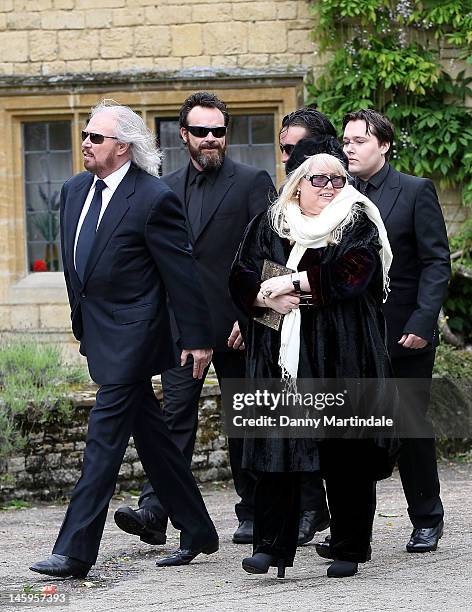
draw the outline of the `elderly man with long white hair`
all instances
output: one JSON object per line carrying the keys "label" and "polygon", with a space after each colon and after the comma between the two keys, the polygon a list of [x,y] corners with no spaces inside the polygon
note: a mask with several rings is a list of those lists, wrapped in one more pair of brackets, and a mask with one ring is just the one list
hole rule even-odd
{"label": "elderly man with long white hair", "polygon": [[91,411],[81,477],[76,485],[51,556],[32,565],[30,569],[41,574],[63,577],[85,577],[96,560],[110,501],[124,454],[131,434],[146,473],[159,493],[175,527],[181,530],[181,544],[169,564],[187,564],[201,553],[210,554],[218,551],[218,537],[186,460],[172,440],[151,384],[151,377],[175,365],[167,301],[173,305],[182,341],[181,364],[193,357],[193,376],[200,378],[211,359],[212,334],[208,321],[206,303],[191,250],[182,207],[178,198],[158,177],[160,155],[152,134],[140,116],[125,106],[105,101],[92,110],[90,119],[82,134],[82,152],[85,171],[71,178],[63,186],[61,194],[61,239],[64,273],[71,309],[72,329],[80,345],[80,352],[86,356],[91,377],[99,386],[95,404]]}

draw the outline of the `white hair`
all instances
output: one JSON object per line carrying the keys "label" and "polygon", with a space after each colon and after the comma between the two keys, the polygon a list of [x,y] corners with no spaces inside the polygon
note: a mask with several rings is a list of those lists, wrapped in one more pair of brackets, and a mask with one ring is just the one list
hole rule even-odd
{"label": "white hair", "polygon": [[[289,237],[289,229],[285,221],[285,210],[288,204],[292,202],[299,206],[299,201],[297,193],[300,183],[304,176],[310,174],[312,164],[316,164],[318,171],[349,177],[346,170],[340,160],[331,154],[321,153],[309,157],[299,166],[290,173],[278,197],[269,208],[268,212],[271,226],[278,235],[285,238]],[[334,244],[338,244],[341,240],[344,229],[354,223],[358,216],[361,209],[357,206],[353,206],[350,212],[337,228],[332,232],[328,241]]]}
{"label": "white hair", "polygon": [[111,99],[104,99],[92,109],[91,116],[104,112],[111,112],[117,121],[116,130],[115,134],[119,142],[130,144],[130,152],[131,160],[140,168],[152,175],[159,176],[159,171],[162,159],[162,153],[157,146],[154,134],[149,130],[140,116],[127,106],[121,105]]}

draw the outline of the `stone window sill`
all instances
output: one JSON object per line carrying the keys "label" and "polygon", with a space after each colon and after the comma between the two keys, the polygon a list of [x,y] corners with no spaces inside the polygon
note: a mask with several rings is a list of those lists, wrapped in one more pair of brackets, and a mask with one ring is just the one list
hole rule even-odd
{"label": "stone window sill", "polygon": [[64,304],[68,303],[68,299],[63,272],[37,272],[30,274],[10,287],[10,303],[17,304],[33,304],[50,303]]}

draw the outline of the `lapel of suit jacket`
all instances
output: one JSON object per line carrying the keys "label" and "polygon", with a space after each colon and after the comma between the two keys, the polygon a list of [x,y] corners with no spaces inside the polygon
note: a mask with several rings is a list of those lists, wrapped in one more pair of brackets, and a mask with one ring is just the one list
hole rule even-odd
{"label": "lapel of suit jacket", "polygon": [[385,222],[390,214],[395,203],[401,191],[400,178],[400,174],[390,165],[389,171],[386,177],[378,206],[382,219]]}
{"label": "lapel of suit jacket", "polygon": [[172,173],[172,175],[164,175],[162,179],[174,192],[179,198],[183,205],[185,210],[185,187],[188,165],[187,165]]}
{"label": "lapel of suit jacket", "polygon": [[187,228],[190,239],[193,239],[193,235],[191,229],[188,217],[188,211],[185,202],[185,191],[188,168],[188,164],[180,169],[174,172],[170,176],[165,175],[162,177],[167,186],[177,195],[182,204],[183,210],[186,220]]}
{"label": "lapel of suit jacket", "polygon": [[84,274],[84,286],[112,235],[115,229],[129,209],[130,205],[128,198],[135,192],[135,185],[139,170],[132,164],[130,168],[114,193],[105,211],[98,227]]}
{"label": "lapel of suit jacket", "polygon": [[202,213],[202,219],[199,232],[197,236],[195,236],[195,242],[197,240],[219,207],[227,192],[234,183],[234,164],[231,159],[226,157],[223,165],[212,189],[209,197],[206,201],[206,205]]}
{"label": "lapel of suit jacket", "polygon": [[74,257],[74,250],[77,227],[81,212],[86,198],[94,179],[93,174],[89,173],[84,176],[84,180],[79,182],[73,189],[67,200],[66,207],[64,213],[64,235],[66,244],[64,245],[69,273],[74,285],[78,286],[82,285],[75,270]]}

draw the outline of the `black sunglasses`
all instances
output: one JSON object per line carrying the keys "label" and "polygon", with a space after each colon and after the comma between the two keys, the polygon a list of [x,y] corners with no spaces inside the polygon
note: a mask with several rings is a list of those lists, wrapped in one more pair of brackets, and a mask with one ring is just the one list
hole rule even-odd
{"label": "black sunglasses", "polygon": [[107,136],[97,133],[92,132],[82,131],[81,136],[82,134],[82,141],[84,141],[89,137],[91,142],[94,144],[101,144],[103,143],[105,138],[114,139],[118,139],[117,137],[111,136]]}
{"label": "black sunglasses", "polygon": [[215,138],[221,138],[226,135],[227,130],[227,126],[214,126],[210,127],[204,126],[194,126],[188,125],[184,128],[193,135],[197,137],[202,138],[206,137],[211,132]]}
{"label": "black sunglasses", "polygon": [[279,147],[282,154],[285,152],[289,157],[292,153],[295,146],[295,144],[284,144],[286,145],[279,144]]}
{"label": "black sunglasses", "polygon": [[343,188],[346,183],[346,177],[337,175],[317,175],[315,174],[310,176],[308,174],[303,177],[311,183],[313,187],[325,187],[330,181],[334,189],[339,189]]}

